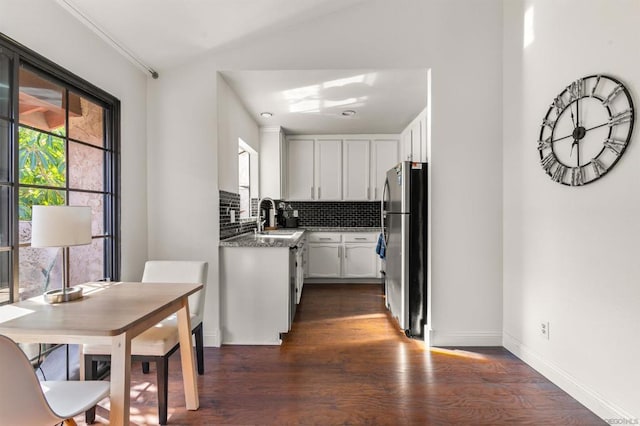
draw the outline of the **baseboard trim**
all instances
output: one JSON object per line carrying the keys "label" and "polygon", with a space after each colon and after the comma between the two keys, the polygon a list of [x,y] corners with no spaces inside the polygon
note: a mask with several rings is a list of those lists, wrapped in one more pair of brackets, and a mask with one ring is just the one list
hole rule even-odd
{"label": "baseboard trim", "polygon": [[432,346],[502,346],[502,333],[498,331],[472,331],[452,332],[431,330],[430,342]]}
{"label": "baseboard trim", "polygon": [[213,334],[204,334],[203,339],[204,343],[203,341],[205,347],[220,347],[221,345],[221,341],[220,337],[221,335],[220,330],[215,330]]}
{"label": "baseboard trim", "polygon": [[528,347],[510,334],[503,332],[503,346],[515,355],[570,395],[597,415],[603,419],[616,420],[624,419],[638,421],[637,417],[627,412],[604,398],[597,392],[582,383],[570,374],[558,366],[547,360],[539,354]]}

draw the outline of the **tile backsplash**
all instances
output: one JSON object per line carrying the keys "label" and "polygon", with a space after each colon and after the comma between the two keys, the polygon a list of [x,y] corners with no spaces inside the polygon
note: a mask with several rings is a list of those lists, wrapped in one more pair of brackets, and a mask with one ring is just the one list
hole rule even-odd
{"label": "tile backsplash", "polygon": [[[291,205],[292,209],[298,211],[299,226],[330,227],[380,227],[380,202],[326,202],[318,201],[314,202],[284,201],[286,205]],[[220,204],[219,210],[220,216],[220,239],[226,238],[252,230],[256,227],[255,220],[249,219],[239,219],[238,214],[240,207],[240,198],[239,194],[219,190]],[[236,211],[236,222],[231,224],[230,215],[231,210]],[[258,200],[252,199],[252,211],[256,212]],[[275,200],[278,207],[282,200]]]}
{"label": "tile backsplash", "polygon": [[[249,231],[250,231],[256,227],[255,220],[247,219],[239,219],[240,201],[240,195],[233,193],[220,190],[219,195],[220,235],[220,239],[226,238]],[[231,210],[235,210],[236,219],[235,223],[231,223]]]}
{"label": "tile backsplash", "polygon": [[380,202],[297,202],[292,201],[284,203],[291,204],[292,210],[298,210],[299,220],[299,226],[334,227],[380,227]]}

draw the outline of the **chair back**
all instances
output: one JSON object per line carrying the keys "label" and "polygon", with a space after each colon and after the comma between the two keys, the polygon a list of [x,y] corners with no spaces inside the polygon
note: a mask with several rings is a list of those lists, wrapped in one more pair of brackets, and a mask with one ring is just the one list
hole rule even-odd
{"label": "chair back", "polygon": [[189,297],[189,311],[201,321],[204,309],[205,293],[207,281],[207,277],[208,263],[201,261],[159,261],[155,260],[146,262],[142,279],[142,282],[167,283],[203,283],[203,288]]}
{"label": "chair back", "polygon": [[54,414],[44,396],[42,389],[32,366],[23,351],[8,337],[0,335],[0,418],[3,424],[9,425],[28,424],[55,424],[62,420]]}

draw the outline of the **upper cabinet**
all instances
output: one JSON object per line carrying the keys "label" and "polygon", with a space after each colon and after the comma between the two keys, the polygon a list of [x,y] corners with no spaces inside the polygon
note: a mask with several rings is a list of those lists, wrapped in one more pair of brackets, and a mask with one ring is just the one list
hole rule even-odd
{"label": "upper cabinet", "polygon": [[306,136],[291,136],[287,137],[288,166],[287,175],[288,199],[300,201],[340,201],[371,201],[380,199],[384,183],[386,171],[399,162],[399,135],[334,135]]}
{"label": "upper cabinet", "polygon": [[338,139],[316,139],[316,157],[315,155],[316,183],[316,200],[333,201],[342,199],[342,173],[340,172],[342,163],[342,140]]}
{"label": "upper cabinet", "polygon": [[428,162],[427,134],[427,112],[426,107],[407,127],[401,134],[402,148],[402,157],[403,161]]}
{"label": "upper cabinet", "polygon": [[366,139],[346,139],[343,143],[343,195],[346,200],[362,200],[366,201],[370,199],[370,140]]}
{"label": "upper cabinet", "polygon": [[259,170],[259,193],[260,197],[270,197],[274,199],[283,199],[286,192],[285,187],[286,180],[285,173],[287,169],[286,164],[286,154],[285,135],[280,127],[272,127],[268,128],[260,128],[260,151],[258,156],[260,165]]}
{"label": "upper cabinet", "polygon": [[293,200],[314,200],[316,196],[316,191],[314,175],[315,144],[315,140],[310,138],[293,138],[288,140],[288,156],[287,185],[288,193],[286,198]]}
{"label": "upper cabinet", "polygon": [[372,194],[372,199],[377,200],[381,199],[386,179],[386,175],[387,171],[399,163],[399,139],[374,139],[371,144],[372,154],[371,180]]}

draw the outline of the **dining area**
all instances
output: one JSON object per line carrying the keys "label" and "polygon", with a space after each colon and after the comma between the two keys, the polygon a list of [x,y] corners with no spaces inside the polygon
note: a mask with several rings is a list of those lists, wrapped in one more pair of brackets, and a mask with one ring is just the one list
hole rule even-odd
{"label": "dining area", "polygon": [[[22,357],[22,364],[29,361],[15,344],[44,343],[80,345],[80,381],[60,382],[38,382],[31,364],[21,377],[4,359],[0,371],[0,380],[3,384],[0,400],[0,419],[6,424],[40,424],[37,416],[42,414],[37,409],[21,410],[25,405],[25,398],[34,398],[29,407],[42,406],[44,413],[49,408],[51,418],[66,424],[75,424],[72,417],[86,411],[87,423],[92,423],[95,417],[95,403],[109,395],[108,422],[113,425],[130,425],[132,361],[143,361],[143,371],[149,372],[149,362],[156,363],[158,400],[158,418],[160,424],[167,424],[167,389],[168,357],[179,350],[183,383],[184,403],[187,410],[198,410],[199,402],[196,374],[205,372],[202,357],[202,313],[208,263],[195,261],[148,261],[141,282],[92,282],[81,284],[82,297],[62,303],[50,303],[41,295],[0,307],[0,348],[6,348],[12,359]],[[99,358],[108,360],[110,367],[107,392],[103,381],[96,387],[92,368]],[[192,336],[194,334],[197,350],[193,349]],[[86,400],[94,392],[96,401]],[[36,416],[32,422],[28,416]],[[182,404],[178,400],[171,404]]]}

